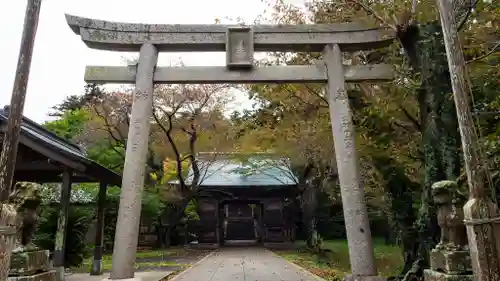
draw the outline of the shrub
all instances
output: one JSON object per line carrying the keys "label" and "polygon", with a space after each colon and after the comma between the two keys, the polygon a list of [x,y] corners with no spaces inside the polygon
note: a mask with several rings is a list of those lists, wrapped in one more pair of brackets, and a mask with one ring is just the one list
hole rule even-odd
{"label": "shrub", "polygon": [[[91,249],[86,243],[85,239],[86,233],[94,216],[93,206],[85,207],[70,206],[70,209],[68,213],[68,220],[65,250],[65,267],[80,266],[84,258],[90,255]],[[54,250],[55,244],[55,236],[57,231],[58,215],[58,208],[51,206],[44,206],[40,216],[40,221],[37,230],[34,235],[33,240],[36,245],[43,249]]]}

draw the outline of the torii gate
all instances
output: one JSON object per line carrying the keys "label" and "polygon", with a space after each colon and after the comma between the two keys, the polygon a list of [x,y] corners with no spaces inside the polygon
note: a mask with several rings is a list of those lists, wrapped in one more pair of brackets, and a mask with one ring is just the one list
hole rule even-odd
{"label": "torii gate", "polygon": [[[100,66],[86,66],[85,81],[93,83],[135,83],[135,88],[127,146],[115,241],[110,279],[133,279],[141,206],[141,193],[144,182],[144,173],[153,103],[153,84],[262,83],[299,83],[314,82],[327,84],[330,113],[347,236],[352,274],[348,279],[355,280],[383,280],[377,273],[363,187],[359,175],[359,168],[352,117],[345,86],[345,82],[380,81],[389,81],[393,79],[392,67],[385,65],[343,65],[342,51],[367,50],[389,46],[394,38],[381,29],[365,27],[355,23],[319,25],[267,25],[247,26],[139,24],[111,22],[66,15],[67,22],[72,29],[90,48],[102,50],[140,52],[137,65],[120,67]],[[227,67],[156,67],[158,52],[226,51]],[[324,52],[323,62],[313,65],[255,67],[253,61],[254,51],[267,52],[275,51],[288,52]],[[100,263],[100,255],[96,254],[95,262]]]}

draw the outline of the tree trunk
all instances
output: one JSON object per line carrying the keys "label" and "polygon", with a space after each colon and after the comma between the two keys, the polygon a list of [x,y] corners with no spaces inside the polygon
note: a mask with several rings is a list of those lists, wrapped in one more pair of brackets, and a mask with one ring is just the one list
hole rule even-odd
{"label": "tree trunk", "polygon": [[413,192],[416,188],[417,184],[408,178],[403,168],[402,168],[392,159],[384,155],[377,155],[372,157],[374,164],[387,183],[386,188],[387,193],[390,195],[390,208],[391,220],[393,223],[392,232],[395,233],[398,239],[402,244],[404,253],[405,265],[407,260],[411,260],[411,264],[414,260],[412,254],[414,241],[412,236],[413,232],[413,224],[415,221],[416,213],[413,207]]}
{"label": "tree trunk", "polygon": [[157,248],[163,248],[165,245],[166,238],[165,237],[165,228],[162,223],[161,218],[157,220],[157,225],[155,230],[157,238],[156,240],[156,244]]}
{"label": "tree trunk", "polygon": [[304,228],[306,232],[307,238],[307,246],[311,248],[315,247],[317,243],[316,220],[315,214],[317,206],[316,186],[309,183],[307,183],[304,190],[302,194],[301,206],[302,210],[303,222]]}
{"label": "tree trunk", "polygon": [[166,247],[170,247],[171,245],[171,230],[170,226],[167,226],[166,228],[165,241],[165,245]]}
{"label": "tree trunk", "polygon": [[168,241],[166,242],[167,246],[170,246],[170,237],[172,233],[172,230],[176,230],[175,229],[179,224],[184,214],[186,208],[188,204],[191,199],[185,198],[175,207],[175,208],[173,212],[170,216],[168,223],[168,226],[166,227],[167,239]]}
{"label": "tree trunk", "polygon": [[405,34],[414,37],[410,39],[400,34],[400,40],[408,55],[409,60],[415,71],[419,71],[421,78],[421,87],[418,94],[422,129],[422,138],[424,158],[424,181],[421,194],[421,206],[417,220],[414,225],[415,229],[410,238],[415,241],[413,247],[405,249],[405,265],[403,271],[406,275],[404,280],[418,280],[422,275],[422,269],[428,266],[428,262],[430,250],[435,246],[440,231],[437,222],[435,209],[431,196],[431,185],[437,181],[448,179],[453,180],[457,178],[460,167],[459,149],[460,141],[457,131],[457,118],[453,100],[448,96],[452,92],[442,32],[439,22],[435,21],[419,26],[411,26],[411,30],[417,33]]}

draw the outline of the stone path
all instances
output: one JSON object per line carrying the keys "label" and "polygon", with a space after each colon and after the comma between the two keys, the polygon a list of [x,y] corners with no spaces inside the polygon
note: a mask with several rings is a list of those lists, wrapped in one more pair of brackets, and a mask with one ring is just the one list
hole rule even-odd
{"label": "stone path", "polygon": [[172,279],[172,281],[317,281],[324,280],[294,265],[265,249],[254,247],[249,248],[223,248],[211,254],[193,266]]}

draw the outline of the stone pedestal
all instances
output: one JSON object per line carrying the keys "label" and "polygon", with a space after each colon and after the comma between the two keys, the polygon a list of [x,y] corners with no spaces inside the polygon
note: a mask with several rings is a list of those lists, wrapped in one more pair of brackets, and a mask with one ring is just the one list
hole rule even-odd
{"label": "stone pedestal", "polygon": [[470,255],[469,251],[463,251],[465,250],[457,251],[447,251],[445,250],[441,251],[436,249],[431,251],[430,258],[430,265],[432,269],[454,275],[464,274],[468,274],[472,272],[471,262]]}
{"label": "stone pedestal", "polygon": [[45,250],[40,250],[36,251],[13,253],[11,259],[11,263],[8,281],[56,281],[56,271],[52,270],[49,258],[49,251]]}
{"label": "stone pedestal", "polygon": [[15,245],[16,231],[17,230],[15,226],[16,222],[17,214],[16,210],[14,206],[10,204],[0,204],[0,269],[0,280],[4,280],[8,277],[9,267],[11,260],[12,251]]}
{"label": "stone pedestal", "polygon": [[495,203],[483,196],[481,197],[471,197],[464,207],[464,215],[467,231],[468,243],[471,249],[471,259],[475,277],[477,281],[500,281],[500,219],[498,216],[498,209]]}
{"label": "stone pedestal", "polygon": [[427,281],[473,281],[475,276],[471,275],[453,275],[440,272],[430,269],[425,269],[424,272],[424,280]]}
{"label": "stone pedestal", "polygon": [[430,263],[431,269],[424,270],[424,281],[473,281],[471,260],[469,251],[463,250],[459,250],[433,249],[430,255]]}
{"label": "stone pedestal", "polygon": [[473,269],[471,259],[471,255],[467,241],[465,226],[463,222],[464,216],[464,212],[460,206],[464,199],[457,191],[458,189],[456,182],[447,180],[437,182],[432,185],[433,200],[437,205],[437,217],[438,223],[441,229],[441,235],[439,244],[430,252],[430,264],[431,268],[424,271],[424,281],[459,281],[474,280],[472,273]]}

